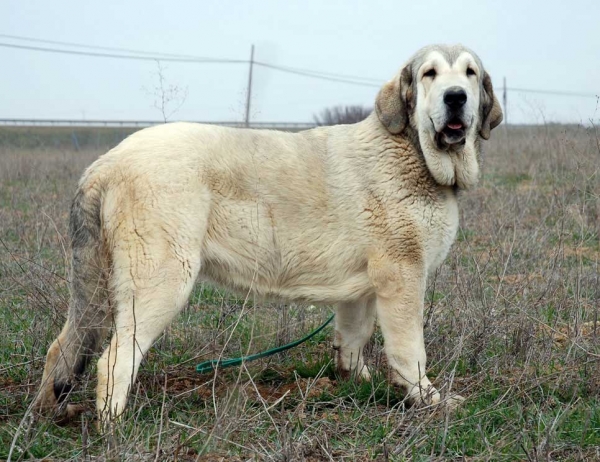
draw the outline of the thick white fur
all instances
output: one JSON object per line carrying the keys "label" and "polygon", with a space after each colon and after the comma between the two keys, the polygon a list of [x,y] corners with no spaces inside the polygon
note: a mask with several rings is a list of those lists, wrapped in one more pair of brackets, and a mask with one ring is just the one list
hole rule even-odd
{"label": "thick white fur", "polygon": [[[431,385],[425,374],[426,359],[422,334],[422,308],[427,273],[445,258],[459,225],[456,198],[451,188],[430,182],[416,192],[408,177],[427,178],[425,168],[405,140],[391,140],[374,115],[359,124],[318,129],[298,134],[232,129],[181,123],[157,127],[137,133],[92,165],[82,182],[101,182],[104,193],[102,208],[103,231],[112,256],[111,288],[115,309],[116,331],[112,344],[99,361],[98,409],[105,409],[108,401],[112,402],[111,412],[119,414],[124,406],[128,387],[145,351],[185,304],[197,275],[230,288],[278,298],[315,303],[342,303],[335,330],[339,366],[347,371],[362,366],[362,348],[369,339],[377,313],[384,335],[390,364],[398,382],[415,394]],[[140,351],[133,349],[134,334]]]}
{"label": "thick white fur", "polygon": [[[295,134],[272,131],[242,130],[186,123],[175,123],[142,130],[96,161],[81,179],[80,190],[100,191],[102,245],[105,251],[114,327],[111,344],[101,356],[98,367],[97,407],[102,420],[121,413],[143,355],[186,302],[197,276],[243,293],[251,288],[256,294],[288,300],[337,305],[335,348],[338,368],[369,376],[363,360],[363,347],[372,334],[376,317],[382,330],[393,381],[406,388],[410,400],[436,404],[441,398],[427,377],[422,320],[426,277],[445,258],[458,230],[458,214],[455,187],[474,185],[478,170],[474,142],[477,130],[470,130],[464,151],[437,152],[425,117],[435,117],[443,87],[417,88],[417,105],[411,123],[417,126],[418,136],[391,135],[375,113],[359,124],[319,128]],[[473,101],[473,127],[478,126],[479,86],[468,87]]]}

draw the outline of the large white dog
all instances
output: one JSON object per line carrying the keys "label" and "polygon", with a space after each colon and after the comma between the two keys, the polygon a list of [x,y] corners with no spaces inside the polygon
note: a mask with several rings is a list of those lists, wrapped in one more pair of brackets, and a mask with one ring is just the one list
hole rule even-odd
{"label": "large white dog", "polygon": [[184,306],[198,276],[231,289],[296,301],[337,304],[334,345],[338,370],[370,377],[361,352],[379,320],[393,382],[405,388],[410,402],[436,404],[441,396],[427,378],[423,330],[423,306],[427,275],[446,257],[458,227],[457,192],[478,182],[480,144],[502,120],[502,112],[492,89],[491,79],[476,54],[463,46],[429,46],[417,52],[377,96],[375,111],[361,123],[313,129],[298,133],[234,129],[187,123],[174,123],[146,129],[134,134],[89,167],[80,182],[70,214],[72,261],[71,301],[66,325],[49,350],[36,408],[69,417],[78,410],[66,400],[75,379],[112,329],[112,338],[98,362],[97,410],[104,425],[122,412],[143,355]]}

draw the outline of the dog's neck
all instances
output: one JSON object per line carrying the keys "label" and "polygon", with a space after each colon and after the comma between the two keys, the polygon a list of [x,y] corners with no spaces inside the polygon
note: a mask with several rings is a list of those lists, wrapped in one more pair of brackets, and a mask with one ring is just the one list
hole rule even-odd
{"label": "dog's neck", "polygon": [[[436,141],[426,133],[420,132],[410,124],[398,135],[391,135],[374,114],[359,124],[366,124],[370,131],[374,127],[386,138],[402,145],[402,150],[408,152],[413,151],[415,155],[422,156],[424,163],[423,168],[427,170],[433,182],[439,185],[462,189],[468,189],[472,187],[478,182],[479,172],[479,163],[480,141],[476,133],[469,133],[464,143],[451,149],[441,150],[437,145]],[[394,156],[394,161],[398,160]]]}
{"label": "dog's neck", "polygon": [[424,131],[417,132],[412,127],[408,130],[415,132],[407,135],[416,141],[415,145],[419,148],[423,155],[428,168],[432,176],[438,184],[448,186],[455,186],[461,189],[468,189],[474,186],[478,182],[479,174],[479,162],[480,142],[476,133],[469,133],[464,143],[456,147],[452,146],[442,150],[438,144],[429,134]]}

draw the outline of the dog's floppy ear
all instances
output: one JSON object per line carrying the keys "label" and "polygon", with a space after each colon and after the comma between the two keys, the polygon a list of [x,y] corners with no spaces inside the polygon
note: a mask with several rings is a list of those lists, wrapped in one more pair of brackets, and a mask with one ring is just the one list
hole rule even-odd
{"label": "dog's floppy ear", "polygon": [[375,107],[377,115],[380,121],[387,129],[391,134],[399,134],[404,130],[408,122],[408,115],[409,105],[412,104],[412,73],[409,65],[406,65],[397,77],[386,83],[380,91],[377,97]]}
{"label": "dog's floppy ear", "polygon": [[490,131],[500,124],[503,119],[503,113],[499,102],[494,93],[491,79],[488,73],[484,71],[483,84],[483,89],[481,109],[481,116],[482,124],[479,132],[482,138],[486,140],[490,139]]}

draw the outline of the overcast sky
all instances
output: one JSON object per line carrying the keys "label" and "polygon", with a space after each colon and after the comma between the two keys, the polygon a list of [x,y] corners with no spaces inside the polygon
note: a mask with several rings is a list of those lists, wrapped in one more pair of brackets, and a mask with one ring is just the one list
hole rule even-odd
{"label": "overcast sky", "polygon": [[[504,76],[509,87],[600,94],[600,0],[505,0],[501,1],[423,0],[402,1],[384,0],[354,1],[294,0],[240,1],[227,0],[165,1],[135,0],[123,1],[3,0],[0,4],[0,34],[111,47],[229,59],[249,59],[251,43],[256,45],[255,59],[276,65],[358,76],[383,81],[391,78],[409,56],[421,46],[432,43],[463,43],[478,52],[500,93]],[[154,88],[158,83],[157,62],[77,56],[0,47],[1,83],[0,118],[161,119],[161,113],[155,106]],[[314,79],[259,67],[254,72],[252,119],[256,121],[311,121],[313,114],[328,106],[343,104],[372,105],[378,89]],[[169,119],[206,121],[243,120],[248,64],[162,62],[165,83],[188,92],[182,107]],[[600,118],[597,99],[509,92],[509,122],[582,121]],[[57,48],[67,47],[0,37],[0,43]]]}

